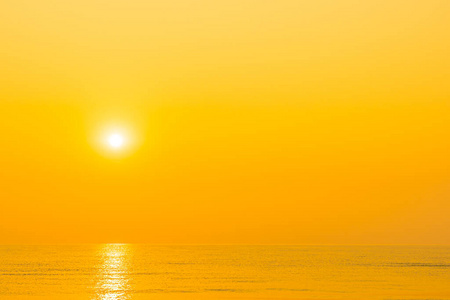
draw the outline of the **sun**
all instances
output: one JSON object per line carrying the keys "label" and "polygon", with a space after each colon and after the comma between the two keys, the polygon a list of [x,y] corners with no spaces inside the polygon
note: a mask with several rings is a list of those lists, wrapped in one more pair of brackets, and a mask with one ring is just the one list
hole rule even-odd
{"label": "sun", "polygon": [[125,141],[123,136],[121,134],[117,133],[112,133],[108,138],[108,142],[109,146],[115,149],[121,148],[124,144]]}
{"label": "sun", "polygon": [[142,143],[142,138],[135,126],[116,122],[111,124],[109,123],[104,124],[93,130],[91,135],[89,138],[93,148],[103,156],[112,159],[121,159],[132,155]]}

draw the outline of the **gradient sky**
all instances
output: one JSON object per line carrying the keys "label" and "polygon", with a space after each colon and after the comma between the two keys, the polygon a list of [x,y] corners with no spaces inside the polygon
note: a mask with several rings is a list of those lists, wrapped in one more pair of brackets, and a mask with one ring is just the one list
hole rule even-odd
{"label": "gradient sky", "polygon": [[[2,0],[0,4],[0,243],[67,243],[90,242],[293,244],[450,244],[450,2],[445,0],[338,1],[332,0],[298,1],[229,0],[225,1],[185,0],[151,1],[135,0]],[[120,128],[130,143],[122,152],[115,153],[101,144],[107,133]]]}

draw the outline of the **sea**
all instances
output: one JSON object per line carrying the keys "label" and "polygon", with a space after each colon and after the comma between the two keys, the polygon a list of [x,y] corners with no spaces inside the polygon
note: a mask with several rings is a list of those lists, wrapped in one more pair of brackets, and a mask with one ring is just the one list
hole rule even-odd
{"label": "sea", "polygon": [[0,299],[14,300],[25,299],[86,299],[99,300],[166,299],[170,300],[189,299],[303,299],[321,299],[450,300],[450,246],[240,246],[230,245],[210,246],[204,245],[173,246],[134,244],[99,244],[95,245],[10,245],[0,246]]}

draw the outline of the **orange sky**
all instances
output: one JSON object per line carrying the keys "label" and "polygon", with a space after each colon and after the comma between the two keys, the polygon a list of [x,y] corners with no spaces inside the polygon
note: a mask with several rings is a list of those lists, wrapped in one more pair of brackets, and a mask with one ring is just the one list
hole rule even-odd
{"label": "orange sky", "polygon": [[[90,242],[296,244],[450,244],[450,2],[442,0],[415,1],[407,0],[380,1],[332,0],[304,1],[291,0],[271,1],[230,0],[226,1],[186,0],[152,1],[130,0],[76,0],[61,1],[3,0],[0,4],[0,243],[67,243]],[[117,128],[124,131],[129,146],[116,153],[101,144],[108,132]]]}

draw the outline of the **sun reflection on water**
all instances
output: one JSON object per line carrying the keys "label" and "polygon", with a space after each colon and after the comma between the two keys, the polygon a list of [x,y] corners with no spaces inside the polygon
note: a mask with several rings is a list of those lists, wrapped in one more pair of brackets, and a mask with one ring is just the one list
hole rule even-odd
{"label": "sun reflection on water", "polygon": [[107,244],[102,246],[100,255],[101,257],[101,265],[99,269],[98,279],[96,291],[96,300],[124,300],[129,299],[129,294],[130,288],[129,283],[130,279],[129,272],[129,262],[131,251],[130,246],[126,244]]}

